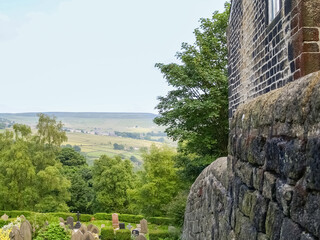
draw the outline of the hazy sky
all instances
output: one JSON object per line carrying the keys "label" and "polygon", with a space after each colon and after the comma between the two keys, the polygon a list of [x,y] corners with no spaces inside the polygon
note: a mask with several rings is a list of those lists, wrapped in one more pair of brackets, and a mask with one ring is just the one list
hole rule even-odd
{"label": "hazy sky", "polygon": [[166,94],[169,89],[159,70],[153,67],[156,62],[168,63],[176,62],[175,54],[180,48],[182,42],[194,43],[193,29],[199,26],[199,17],[211,17],[213,11],[218,10],[222,12],[225,0],[107,0],[0,0],[0,80],[1,84],[0,103],[0,112],[76,111],[125,112],[155,112],[154,108],[157,103],[157,96]]}

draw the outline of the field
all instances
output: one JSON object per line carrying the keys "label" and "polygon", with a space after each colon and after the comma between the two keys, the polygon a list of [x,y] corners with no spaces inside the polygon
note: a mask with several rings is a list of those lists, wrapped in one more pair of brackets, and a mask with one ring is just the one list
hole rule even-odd
{"label": "field", "polygon": [[[115,132],[124,132],[141,134],[142,138],[149,133],[163,133],[164,128],[154,124],[153,120],[156,116],[155,114],[145,113],[65,113],[58,112],[54,113],[45,113],[55,117],[64,124],[64,128],[67,133],[68,141],[64,145],[69,144],[73,146],[76,145],[81,147],[81,151],[85,154],[88,160],[88,164],[92,166],[94,159],[98,158],[103,154],[110,156],[120,155],[123,158],[132,159],[136,169],[139,168],[142,162],[141,154],[141,150],[148,148],[153,144],[160,146],[164,144],[174,147],[177,146],[171,140],[166,137],[155,136],[151,136],[148,140],[123,137],[116,136]],[[35,130],[38,118],[36,113],[4,114],[0,113],[0,117],[19,123],[31,126],[33,130]],[[114,143],[124,146],[124,149],[120,150],[114,149]],[[163,143],[158,141],[162,138]]]}

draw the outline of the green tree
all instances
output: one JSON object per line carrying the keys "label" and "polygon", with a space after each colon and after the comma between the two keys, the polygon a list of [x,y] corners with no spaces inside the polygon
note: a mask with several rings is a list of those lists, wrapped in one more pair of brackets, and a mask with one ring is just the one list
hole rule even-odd
{"label": "green tree", "polygon": [[152,145],[149,152],[145,152],[143,155],[144,164],[143,166],[144,170],[138,174],[139,178],[134,189],[129,190],[130,198],[132,202],[132,209],[138,209],[142,213],[148,216],[162,216],[166,213],[165,207],[173,198],[177,193],[179,184],[173,159],[176,153],[171,149],[167,147],[158,148],[154,145]]}
{"label": "green tree", "polygon": [[96,194],[95,211],[110,212],[128,212],[129,201],[128,200],[127,189],[132,188],[133,178],[134,180],[133,172],[133,168],[130,160],[123,160],[118,156],[112,158],[102,154],[98,160],[95,160],[93,168],[93,184]]}
{"label": "green tree", "polygon": [[84,156],[83,156],[73,148],[62,148],[58,156],[58,158],[63,165],[68,166],[81,166],[86,165],[86,160]]}
{"label": "green tree", "polygon": [[159,125],[167,126],[166,131],[167,135],[180,142],[184,142],[186,146],[183,150],[188,153],[195,153],[201,156],[210,155],[220,156],[227,154],[228,132],[228,92],[227,69],[227,46],[226,31],[228,24],[229,8],[229,4],[225,4],[225,11],[222,13],[214,12],[212,19],[204,18],[200,20],[200,27],[194,30],[194,34],[197,41],[192,45],[183,42],[181,51],[176,55],[182,64],[156,64],[173,90],[169,91],[165,97],[158,97],[160,102],[155,108],[159,110],[160,116],[155,118],[155,122]]}

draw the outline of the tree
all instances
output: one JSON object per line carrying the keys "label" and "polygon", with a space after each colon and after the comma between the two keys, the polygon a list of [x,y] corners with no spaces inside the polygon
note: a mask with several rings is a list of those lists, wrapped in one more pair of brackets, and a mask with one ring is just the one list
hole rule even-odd
{"label": "tree", "polygon": [[145,169],[138,174],[139,178],[135,188],[129,191],[130,198],[132,202],[132,209],[138,209],[142,213],[148,216],[162,216],[166,213],[165,207],[173,198],[177,193],[179,184],[173,159],[175,152],[171,149],[165,146],[161,148],[152,145],[149,152],[144,152],[143,157],[144,163],[143,168]]}
{"label": "tree", "polygon": [[58,158],[63,165],[70,166],[81,166],[86,165],[86,160],[84,156],[83,156],[73,148],[62,148],[58,156]]}
{"label": "tree", "polygon": [[185,43],[182,44],[181,52],[176,53],[177,59],[181,61],[181,65],[173,63],[169,64],[163,64],[159,63],[155,66],[160,69],[168,83],[173,89],[164,97],[158,97],[160,102],[155,108],[159,110],[160,116],[156,117],[154,121],[159,125],[167,126],[165,131],[169,137],[184,143],[186,145],[182,150],[188,153],[195,153],[201,156],[209,155],[219,156],[227,154],[228,132],[228,92],[227,69],[227,46],[226,31],[228,23],[229,9],[229,4],[226,4],[224,13],[214,12],[212,19],[201,19],[199,28],[195,29],[194,33],[197,41],[192,45]]}
{"label": "tree", "polygon": [[133,168],[130,160],[123,160],[118,156],[111,158],[103,154],[98,160],[95,160],[93,168],[93,184],[96,195],[95,207],[95,211],[108,212],[128,212],[128,207],[129,203],[128,199],[127,190],[132,187],[133,179]]}

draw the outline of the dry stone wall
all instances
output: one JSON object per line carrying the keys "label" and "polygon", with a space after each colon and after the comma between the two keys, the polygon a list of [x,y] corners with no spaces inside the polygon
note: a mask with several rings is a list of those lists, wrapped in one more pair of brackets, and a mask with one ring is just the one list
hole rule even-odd
{"label": "dry stone wall", "polygon": [[186,210],[183,234],[183,239],[193,240],[198,239],[274,240],[320,240],[320,72],[315,72],[288,84],[284,87],[258,97],[240,106],[234,115],[230,126],[229,155],[227,159],[219,159],[203,171],[191,188]]}

